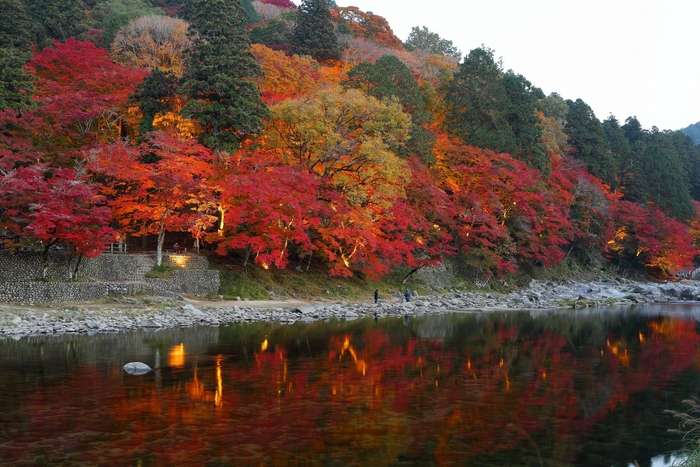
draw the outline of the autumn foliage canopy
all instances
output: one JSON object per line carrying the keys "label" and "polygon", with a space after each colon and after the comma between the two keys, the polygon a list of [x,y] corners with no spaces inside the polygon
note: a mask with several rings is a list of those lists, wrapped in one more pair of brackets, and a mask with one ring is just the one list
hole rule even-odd
{"label": "autumn foliage canopy", "polygon": [[[33,99],[37,107],[0,110],[0,228],[4,245],[70,243],[85,257],[96,254],[116,237],[157,236],[161,247],[166,236],[180,232],[243,265],[280,268],[322,266],[332,275],[380,278],[399,265],[418,268],[454,255],[484,276],[510,274],[524,267],[551,266],[569,258],[584,261],[606,260],[621,268],[645,269],[659,278],[692,268],[700,236],[697,218],[688,215],[693,186],[665,204],[650,195],[672,177],[641,180],[631,164],[674,144],[691,160],[697,150],[675,134],[634,131],[633,121],[617,127],[607,121],[601,124],[590,111],[568,121],[560,114],[583,104],[545,95],[519,75],[503,72],[489,49],[478,49],[460,66],[453,58],[418,49],[407,52],[384,19],[353,7],[333,8],[327,16],[338,32],[341,58],[320,61],[249,43],[244,19],[232,19],[230,44],[251,61],[251,72],[207,69],[211,43],[183,30],[187,24],[180,19],[160,46],[138,33],[140,56],[131,56],[128,31],[141,31],[142,19],[117,35],[120,42],[111,54],[91,42],[70,38],[35,52],[25,70],[35,76]],[[164,44],[185,48],[169,50],[167,74],[150,69]],[[388,54],[393,67],[364,66],[360,80],[350,71],[362,63],[371,63]],[[237,109],[235,88],[260,94],[247,100],[245,109]],[[599,149],[578,147],[584,139],[599,128]],[[489,108],[475,109],[476,95],[489,95]],[[240,129],[230,122],[244,121],[254,114],[256,124]],[[285,1],[263,0],[284,10],[295,6]],[[208,19],[194,16],[197,25]],[[140,134],[139,127],[155,130]]]}

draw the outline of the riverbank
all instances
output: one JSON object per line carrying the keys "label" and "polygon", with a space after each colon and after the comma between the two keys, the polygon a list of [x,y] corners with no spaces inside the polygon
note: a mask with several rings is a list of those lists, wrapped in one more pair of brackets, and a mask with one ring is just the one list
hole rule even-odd
{"label": "riverbank", "polygon": [[203,325],[214,326],[230,323],[273,321],[290,324],[298,321],[305,322],[335,318],[348,320],[366,317],[411,316],[452,312],[484,312],[504,310],[516,310],[577,309],[591,307],[684,301],[700,301],[700,281],[684,281],[662,284],[617,279],[604,282],[585,282],[567,281],[559,283],[532,281],[528,287],[505,294],[490,292],[452,292],[441,295],[420,296],[414,295],[409,302],[396,298],[381,297],[377,305],[371,298],[364,302],[333,302],[321,299],[307,302],[296,300],[266,301],[216,301],[182,298],[142,297],[133,296],[112,298],[93,302],[69,303],[37,306],[23,305],[0,305],[0,338],[19,338],[23,336],[73,333],[80,334],[93,334],[103,332],[116,332],[140,328],[190,327]]}

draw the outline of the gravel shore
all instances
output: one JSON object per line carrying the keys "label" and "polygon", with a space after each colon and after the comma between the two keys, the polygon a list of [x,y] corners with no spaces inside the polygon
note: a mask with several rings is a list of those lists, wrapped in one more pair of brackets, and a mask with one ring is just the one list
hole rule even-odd
{"label": "gravel shore", "polygon": [[0,304],[0,338],[19,338],[23,336],[73,333],[86,334],[113,332],[142,328],[183,327],[266,321],[275,321],[283,323],[306,322],[333,318],[354,319],[366,317],[411,316],[452,312],[483,312],[505,310],[557,309],[687,301],[700,301],[700,281],[686,281],[661,284],[618,279],[606,282],[583,282],[567,281],[559,283],[532,281],[528,287],[506,294],[483,292],[452,292],[441,295],[421,296],[414,295],[409,302],[397,298],[381,299],[377,305],[371,299],[365,302],[297,301],[214,301],[149,297],[119,297],[109,301],[32,306],[18,304],[8,305]]}

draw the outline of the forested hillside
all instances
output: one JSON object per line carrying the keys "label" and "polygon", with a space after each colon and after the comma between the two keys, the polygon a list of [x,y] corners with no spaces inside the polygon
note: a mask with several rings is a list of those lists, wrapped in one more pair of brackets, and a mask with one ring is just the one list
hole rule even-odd
{"label": "forested hillside", "polygon": [[700,122],[696,123],[688,126],[680,130],[682,132],[687,135],[691,137],[696,144],[700,144]]}
{"label": "forested hillside", "polygon": [[486,277],[573,259],[586,264],[603,259],[618,268],[644,270],[659,278],[692,268],[700,240],[700,148],[684,132],[647,129],[635,117],[598,119],[589,105],[573,96],[548,95],[515,70],[504,70],[495,52],[485,46],[463,53],[439,34],[417,25],[404,43],[396,36],[385,18],[326,0],[302,0],[298,7],[288,0],[0,0],[0,242],[11,251],[25,245],[48,250],[57,243],[70,244],[73,254],[93,256],[116,239],[157,236],[159,254],[168,235],[188,231],[193,247],[205,246],[244,265],[305,270],[310,264],[321,265],[332,275],[380,278],[398,264],[418,268],[454,255]]}

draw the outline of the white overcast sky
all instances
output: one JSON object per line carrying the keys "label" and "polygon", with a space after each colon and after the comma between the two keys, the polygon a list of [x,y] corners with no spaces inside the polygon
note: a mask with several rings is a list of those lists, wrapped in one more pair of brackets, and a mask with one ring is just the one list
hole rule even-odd
{"label": "white overcast sky", "polygon": [[556,92],[566,99],[582,99],[591,106],[601,122],[612,113],[622,124],[627,117],[636,115],[643,127],[677,130],[700,120],[700,0],[475,0],[336,0],[339,6],[354,6],[386,18],[395,33],[403,42],[413,26],[423,26],[454,43],[465,54],[482,44],[494,50],[496,57],[502,57],[504,69],[521,74],[547,94]]}

